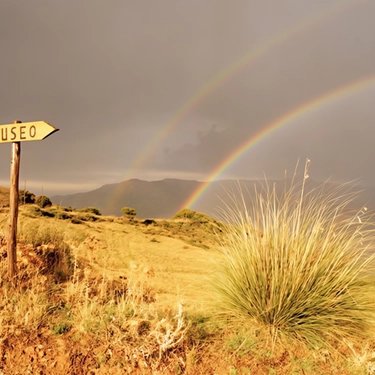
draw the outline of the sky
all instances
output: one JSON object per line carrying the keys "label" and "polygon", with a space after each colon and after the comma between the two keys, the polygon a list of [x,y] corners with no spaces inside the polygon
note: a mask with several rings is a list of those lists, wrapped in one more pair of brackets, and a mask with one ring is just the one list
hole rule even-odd
{"label": "sky", "polygon": [[[298,160],[311,159],[309,175],[316,180],[350,181],[357,178],[363,185],[375,185],[374,161],[375,157],[375,0],[192,0],[186,1],[164,0],[0,0],[0,124],[8,124],[17,119],[24,122],[44,120],[60,130],[42,141],[23,142],[21,146],[21,167],[20,184],[38,195],[66,194],[93,190],[105,184],[136,178],[150,181],[172,178],[206,181],[218,167],[247,140],[254,139],[277,120],[303,106],[304,110],[258,140],[215,177],[221,179],[283,178],[285,171],[292,172]],[[9,186],[11,143],[0,144],[0,185]]]}

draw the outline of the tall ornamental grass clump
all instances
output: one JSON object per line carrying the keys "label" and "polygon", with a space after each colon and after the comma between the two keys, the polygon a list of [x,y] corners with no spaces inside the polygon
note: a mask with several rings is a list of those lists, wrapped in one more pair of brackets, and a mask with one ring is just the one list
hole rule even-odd
{"label": "tall ornamental grass clump", "polygon": [[250,204],[246,202],[243,192],[240,199],[234,197],[223,213],[225,224],[220,242],[224,258],[216,263],[217,267],[212,285],[220,307],[220,311],[233,316],[259,322],[271,335],[273,340],[297,338],[313,344],[327,342],[331,339],[350,339],[362,337],[367,334],[373,334],[375,306],[374,301],[374,262],[375,228],[365,207],[353,213],[348,207],[356,196],[344,187],[338,188],[325,184],[316,189],[308,189],[307,178],[307,160],[304,178],[297,184],[294,179],[290,187],[286,187],[282,193],[277,194],[275,186],[264,185],[261,189],[255,187],[253,194],[249,194]]}

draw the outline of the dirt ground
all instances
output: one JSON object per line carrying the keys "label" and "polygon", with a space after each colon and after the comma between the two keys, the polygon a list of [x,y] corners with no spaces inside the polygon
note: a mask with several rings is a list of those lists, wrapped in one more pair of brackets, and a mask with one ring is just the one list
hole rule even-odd
{"label": "dirt ground", "polygon": [[332,358],[322,356],[315,363],[306,361],[287,351],[281,352],[271,357],[256,358],[250,355],[240,357],[233,356],[224,356],[218,345],[215,351],[211,345],[191,351],[187,354],[183,352],[179,354],[175,352],[168,358],[161,361],[157,367],[155,361],[147,363],[143,358],[138,358],[134,351],[130,347],[102,344],[93,336],[82,337],[79,341],[75,341],[71,333],[58,336],[51,335],[47,330],[27,334],[15,332],[0,341],[0,375],[23,375],[27,374],[40,375],[76,375],[157,374],[182,374],[231,375],[250,374],[254,375],[269,374],[338,374],[353,374],[349,368],[346,373],[341,366],[337,368]]}

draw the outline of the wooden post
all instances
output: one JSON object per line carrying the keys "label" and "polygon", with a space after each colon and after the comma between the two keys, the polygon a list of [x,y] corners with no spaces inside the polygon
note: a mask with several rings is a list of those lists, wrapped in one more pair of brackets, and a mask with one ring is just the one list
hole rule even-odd
{"label": "wooden post", "polygon": [[[7,250],[8,258],[8,269],[9,277],[12,281],[16,273],[16,260],[17,255],[16,251],[17,239],[17,227],[18,213],[19,191],[19,176],[20,160],[21,146],[20,142],[13,142],[12,145],[11,168],[10,175],[10,201],[9,205],[10,209],[9,214],[8,239],[8,246]],[[21,121],[15,120],[13,124],[21,123]]]}

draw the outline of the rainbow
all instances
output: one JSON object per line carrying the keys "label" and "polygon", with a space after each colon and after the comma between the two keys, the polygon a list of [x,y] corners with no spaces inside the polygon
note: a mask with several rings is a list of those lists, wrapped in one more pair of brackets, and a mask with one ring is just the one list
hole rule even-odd
{"label": "rainbow", "polygon": [[204,85],[191,99],[186,102],[158,132],[145,146],[134,162],[130,171],[138,169],[150,156],[157,144],[174,130],[180,122],[191,110],[199,105],[207,97],[231,78],[245,70],[250,64],[265,55],[267,51],[281,44],[290,38],[305,30],[318,24],[329,17],[349,8],[356,1],[351,0],[349,1],[342,1],[312,15],[268,39],[268,41],[254,49],[237,61],[214,75],[213,79]]}
{"label": "rainbow", "polygon": [[292,121],[318,108],[328,104],[333,101],[344,97],[348,95],[365,89],[375,84],[375,76],[373,75],[345,85],[335,89],[300,105],[268,124],[258,133],[250,137],[222,161],[209,175],[207,182],[203,182],[183,204],[179,210],[186,208],[190,208],[202,195],[211,183],[217,179],[228,167],[242,156],[253,146],[261,141],[273,132],[281,127],[286,125]]}
{"label": "rainbow", "polygon": [[[315,13],[281,32],[268,39],[265,43],[253,49],[239,60],[215,74],[212,79],[203,85],[192,98],[185,103],[157,133],[142,149],[125,175],[124,180],[129,179],[134,171],[140,169],[149,158],[161,140],[170,135],[184,117],[194,108],[199,106],[204,100],[207,97],[234,76],[242,72],[252,63],[256,61],[266,54],[269,50],[280,45],[292,37],[318,24],[328,18],[338,13],[347,9],[357,1],[349,0],[347,1],[342,1],[327,8],[322,11]],[[117,207],[113,206],[122,192],[120,188],[112,196],[108,197],[107,209],[113,212]]]}

